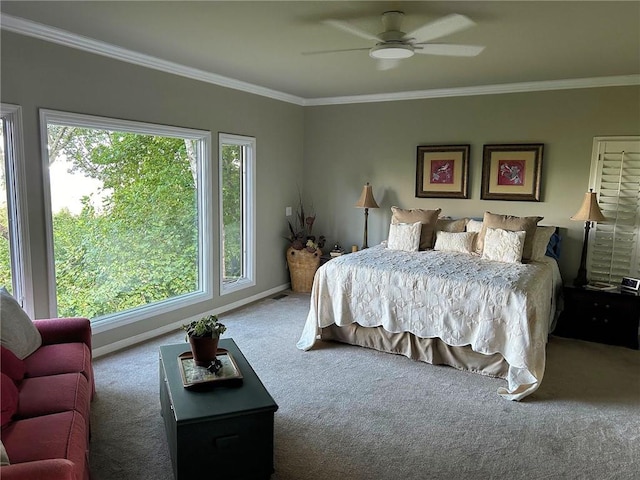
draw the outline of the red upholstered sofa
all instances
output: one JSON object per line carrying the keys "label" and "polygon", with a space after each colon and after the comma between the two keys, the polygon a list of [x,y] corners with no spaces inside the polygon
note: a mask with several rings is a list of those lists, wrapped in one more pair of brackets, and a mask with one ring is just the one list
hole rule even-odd
{"label": "red upholstered sofa", "polygon": [[19,479],[40,480],[55,479],[88,480],[90,476],[88,463],[90,404],[95,392],[91,355],[91,328],[89,320],[84,318],[61,318],[33,321],[42,338],[42,346],[22,360],[2,345],[1,371],[2,419],[1,439],[10,464],[0,467],[0,479],[5,480]]}

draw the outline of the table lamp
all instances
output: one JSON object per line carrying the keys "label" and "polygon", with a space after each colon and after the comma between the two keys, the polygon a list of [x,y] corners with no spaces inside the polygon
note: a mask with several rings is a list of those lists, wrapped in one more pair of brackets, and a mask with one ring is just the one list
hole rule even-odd
{"label": "table lamp", "polygon": [[367,182],[363,188],[361,195],[358,201],[355,205],[355,207],[364,208],[365,219],[364,228],[364,239],[362,248],[364,249],[368,248],[368,208],[379,208],[373,196],[372,190],[372,186]]}
{"label": "table lamp", "polygon": [[596,194],[591,188],[585,195],[582,205],[577,213],[571,217],[572,220],[585,221],[585,231],[580,266],[576,277],[573,283],[575,287],[582,287],[588,283],[586,268],[586,259],[587,255],[589,231],[591,227],[591,222],[605,221],[606,219],[602,213],[598,204]]}

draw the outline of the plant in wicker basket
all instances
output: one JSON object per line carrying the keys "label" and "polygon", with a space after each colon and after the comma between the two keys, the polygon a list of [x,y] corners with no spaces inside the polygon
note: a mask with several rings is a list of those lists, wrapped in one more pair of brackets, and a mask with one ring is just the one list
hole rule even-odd
{"label": "plant in wicker basket", "polygon": [[288,238],[292,248],[296,250],[300,250],[305,249],[311,253],[323,248],[325,243],[325,236],[320,236],[316,238],[312,233],[313,226],[316,217],[314,213],[306,215],[303,204],[301,198],[296,213],[296,227],[289,220],[288,223],[290,234]]}
{"label": "plant in wicker basket", "polygon": [[325,242],[325,236],[316,237],[312,232],[313,225],[315,221],[315,214],[305,214],[304,206],[301,198],[296,215],[297,226],[288,221],[290,234],[288,238],[290,245],[287,251],[287,263],[290,271],[292,290],[296,292],[310,292],[312,285],[315,272],[319,266],[320,259]]}

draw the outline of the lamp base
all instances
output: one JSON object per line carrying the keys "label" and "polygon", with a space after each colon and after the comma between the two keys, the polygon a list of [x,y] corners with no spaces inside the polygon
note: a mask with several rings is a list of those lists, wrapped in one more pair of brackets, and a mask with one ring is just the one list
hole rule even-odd
{"label": "lamp base", "polygon": [[573,282],[573,286],[576,287],[581,288],[588,284],[588,278],[587,280],[586,270],[579,269],[577,277],[575,278]]}
{"label": "lamp base", "polygon": [[588,284],[587,274],[586,267],[587,254],[588,250],[588,240],[591,221],[586,221],[585,224],[583,246],[581,256],[581,260],[577,275],[572,284],[576,287],[583,287]]}
{"label": "lamp base", "polygon": [[362,249],[367,249],[368,247],[368,208],[365,208],[364,211],[365,218],[364,229],[364,237],[363,242]]}

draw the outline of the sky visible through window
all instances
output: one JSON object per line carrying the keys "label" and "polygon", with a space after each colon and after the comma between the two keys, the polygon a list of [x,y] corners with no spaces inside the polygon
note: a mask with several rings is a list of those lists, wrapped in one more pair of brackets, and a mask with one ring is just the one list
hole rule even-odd
{"label": "sky visible through window", "polygon": [[97,179],[91,178],[77,172],[71,172],[72,163],[62,154],[57,156],[53,163],[49,167],[49,171],[51,187],[51,206],[53,214],[60,212],[64,208],[68,209],[71,213],[76,215],[80,213],[82,209],[81,199],[86,196],[91,197],[94,208],[100,210],[103,198],[107,196],[109,192],[103,191],[103,183]]}

